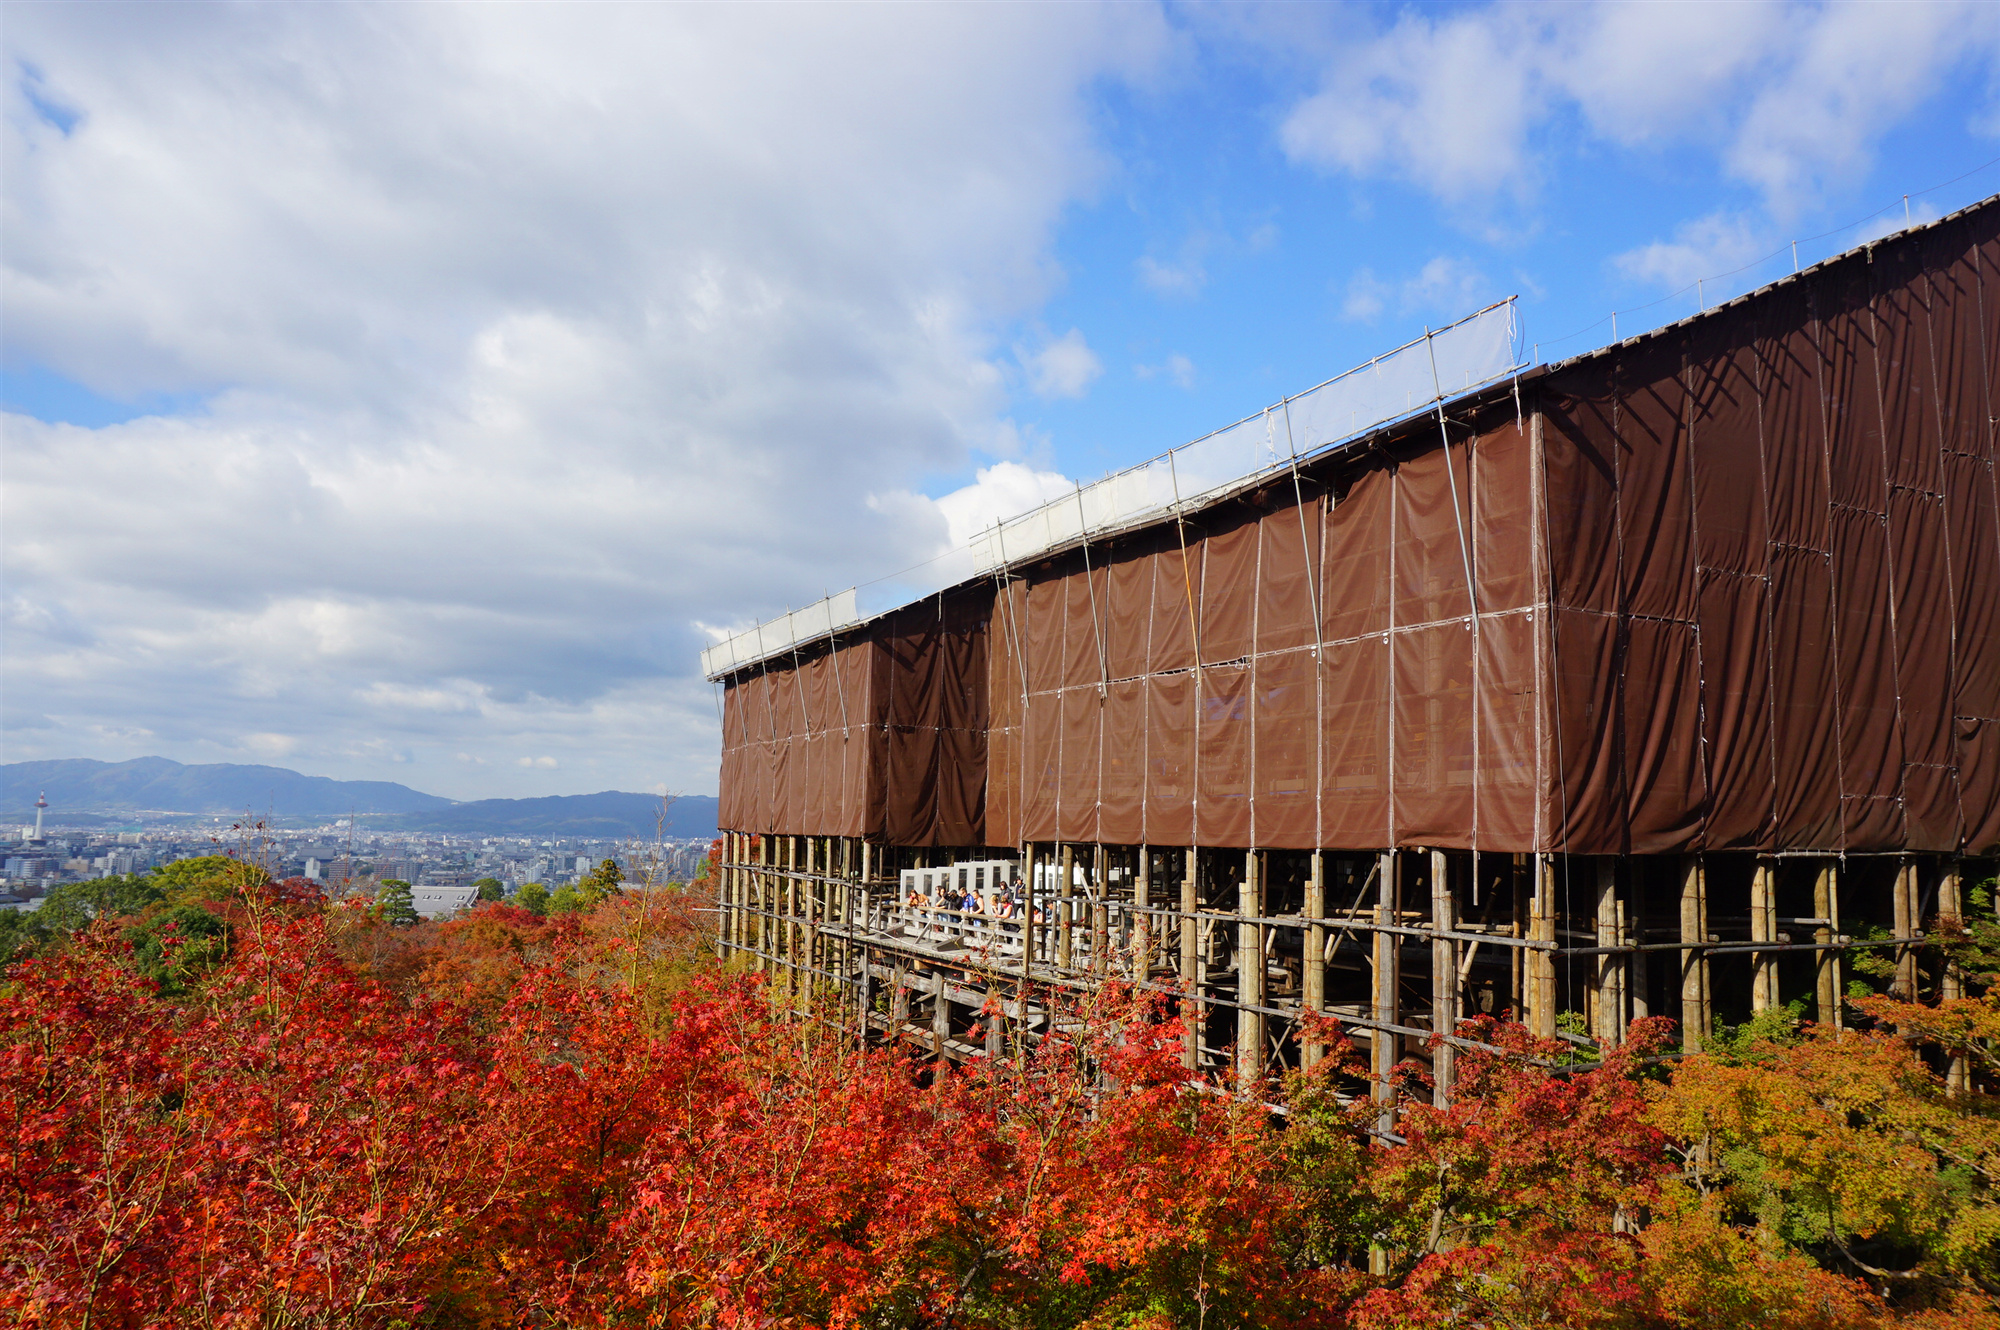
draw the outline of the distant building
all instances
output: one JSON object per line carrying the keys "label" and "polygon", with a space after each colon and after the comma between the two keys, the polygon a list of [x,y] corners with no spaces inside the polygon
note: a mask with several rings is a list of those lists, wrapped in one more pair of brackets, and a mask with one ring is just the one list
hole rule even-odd
{"label": "distant building", "polygon": [[426,886],[412,887],[412,899],[414,907],[420,916],[427,919],[448,917],[474,903],[477,897],[477,888],[470,886]]}

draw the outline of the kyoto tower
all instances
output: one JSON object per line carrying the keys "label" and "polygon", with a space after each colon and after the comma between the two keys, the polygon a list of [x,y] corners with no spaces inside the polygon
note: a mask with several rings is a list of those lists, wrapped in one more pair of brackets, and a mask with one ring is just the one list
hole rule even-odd
{"label": "kyoto tower", "polygon": [[36,813],[36,820],[31,839],[38,842],[44,838],[43,827],[44,812],[48,806],[44,790],[38,794],[38,799],[35,805]]}

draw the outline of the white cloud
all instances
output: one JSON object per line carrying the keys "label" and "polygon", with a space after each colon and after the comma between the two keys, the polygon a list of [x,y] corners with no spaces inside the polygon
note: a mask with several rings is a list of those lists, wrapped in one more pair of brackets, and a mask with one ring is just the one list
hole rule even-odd
{"label": "white cloud", "polygon": [[1178,262],[1164,262],[1148,255],[1139,258],[1134,265],[1141,284],[1156,294],[1169,297],[1191,297],[1199,293],[1207,279],[1207,273],[1199,261],[1189,259]]}
{"label": "white cloud", "polygon": [[1081,398],[1104,370],[1101,361],[1090,348],[1079,330],[1074,327],[1061,337],[1045,342],[1038,350],[1020,352],[1019,357],[1033,391],[1042,398]]}
{"label": "white cloud", "polygon": [[[1086,96],[1102,79],[1148,79],[1171,42],[1154,7],[856,8],[157,6],[10,11],[0,135],[7,352],[109,394],[208,393],[206,410],[89,430],[7,417],[5,727],[10,756],[136,756],[132,743],[187,759],[227,760],[285,734],[292,765],[352,777],[380,770],[444,794],[545,793],[540,771],[601,771],[603,785],[714,788],[715,699],[692,670],[707,625],[756,618],[930,552],[936,527],[905,528],[865,499],[959,467],[1004,436],[1009,331],[1034,316],[1052,281],[1048,237],[1063,209],[1102,177]],[[1075,332],[1031,358],[1037,392],[1079,394],[1102,367]],[[68,131],[35,111],[28,93],[76,112]],[[516,784],[471,783],[485,758]]]}
{"label": "white cloud", "polygon": [[1785,217],[1827,185],[1859,178],[1882,137],[1964,59],[1994,60],[2000,38],[1990,7],[1968,0],[1919,5],[1780,3],[1709,5],[1598,3],[1552,6],[1506,3],[1434,13],[1404,11],[1389,28],[1354,33],[1326,58],[1318,90],[1294,105],[1280,129],[1283,146],[1294,159],[1335,171],[1407,180],[1462,209],[1501,196],[1530,197],[1544,174],[1546,147],[1576,118],[1589,133],[1623,146],[1688,142],[1714,147],[1732,176],[1758,187],[1773,214]]}
{"label": "white cloud", "polygon": [[1076,482],[1058,472],[1034,469],[1009,460],[979,469],[974,482],[933,500],[946,519],[947,538],[952,545],[962,545],[996,522],[1014,517],[1076,490]]}
{"label": "white cloud", "polygon": [[548,756],[532,757],[524,756],[517,759],[517,765],[526,768],[553,770],[559,768],[559,763],[552,757]]}
{"label": "white cloud", "polygon": [[1678,227],[1673,241],[1653,242],[1614,257],[1612,266],[1625,277],[1675,290],[1736,270],[1773,250],[1769,234],[1745,216],[1720,211]]}
{"label": "white cloud", "polygon": [[1400,315],[1427,313],[1449,318],[1463,317],[1490,302],[1494,289],[1483,273],[1465,259],[1441,254],[1427,261],[1419,271],[1398,283],[1385,279],[1368,267],[1359,268],[1349,280],[1340,304],[1343,318],[1364,323],[1375,321],[1393,304]]}
{"label": "white cloud", "polygon": [[1134,366],[1134,376],[1144,381],[1165,376],[1182,389],[1189,390],[1194,387],[1196,379],[1196,368],[1192,360],[1182,353],[1176,352],[1169,354],[1161,365],[1138,364]]}

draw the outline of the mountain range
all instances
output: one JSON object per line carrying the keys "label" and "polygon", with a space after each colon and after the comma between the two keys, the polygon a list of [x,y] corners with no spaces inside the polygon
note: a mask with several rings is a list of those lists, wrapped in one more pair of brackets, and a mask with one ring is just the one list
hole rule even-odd
{"label": "mountain range", "polygon": [[86,759],[28,761],[0,766],[0,820],[32,821],[36,796],[45,791],[52,810],[72,814],[233,814],[289,820],[362,816],[370,829],[501,835],[603,837],[650,836],[703,837],[715,835],[717,802],[713,796],[676,796],[662,828],[660,796],[616,791],[582,795],[459,802],[384,781],[341,781],[270,766],[235,764],[186,765],[156,756],[115,763]]}

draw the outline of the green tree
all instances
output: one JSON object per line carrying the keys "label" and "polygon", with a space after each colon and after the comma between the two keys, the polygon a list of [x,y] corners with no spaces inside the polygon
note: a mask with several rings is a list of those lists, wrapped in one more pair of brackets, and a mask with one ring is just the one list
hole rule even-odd
{"label": "green tree", "polygon": [[397,879],[388,879],[383,881],[376,895],[374,909],[378,917],[389,924],[397,926],[410,926],[418,922],[410,883]]}
{"label": "green tree", "polygon": [[576,885],[563,884],[548,898],[547,910],[550,914],[573,913],[585,909],[590,902],[584,892],[580,891]]}
{"label": "green tree", "polygon": [[156,912],[124,934],[133,945],[133,962],[139,973],[158,984],[163,996],[183,995],[193,981],[228,958],[229,928],[222,918],[197,905],[182,902]]}
{"label": "green tree", "polygon": [[151,871],[150,879],[160,892],[161,899],[175,903],[196,902],[206,900],[223,901],[240,894],[245,889],[268,880],[268,876],[262,869],[226,855],[206,855],[162,865]]}
{"label": "green tree", "polygon": [[622,870],[615,860],[608,858],[602,860],[598,867],[577,884],[577,892],[584,908],[592,908],[603,901],[621,893]]}
{"label": "green tree", "polygon": [[504,899],[505,893],[503,884],[498,878],[486,877],[477,880],[474,884],[477,890],[477,901],[498,901]]}
{"label": "green tree", "polygon": [[540,882],[527,882],[518,888],[513,898],[515,904],[538,916],[547,915],[550,902],[550,893]]}

